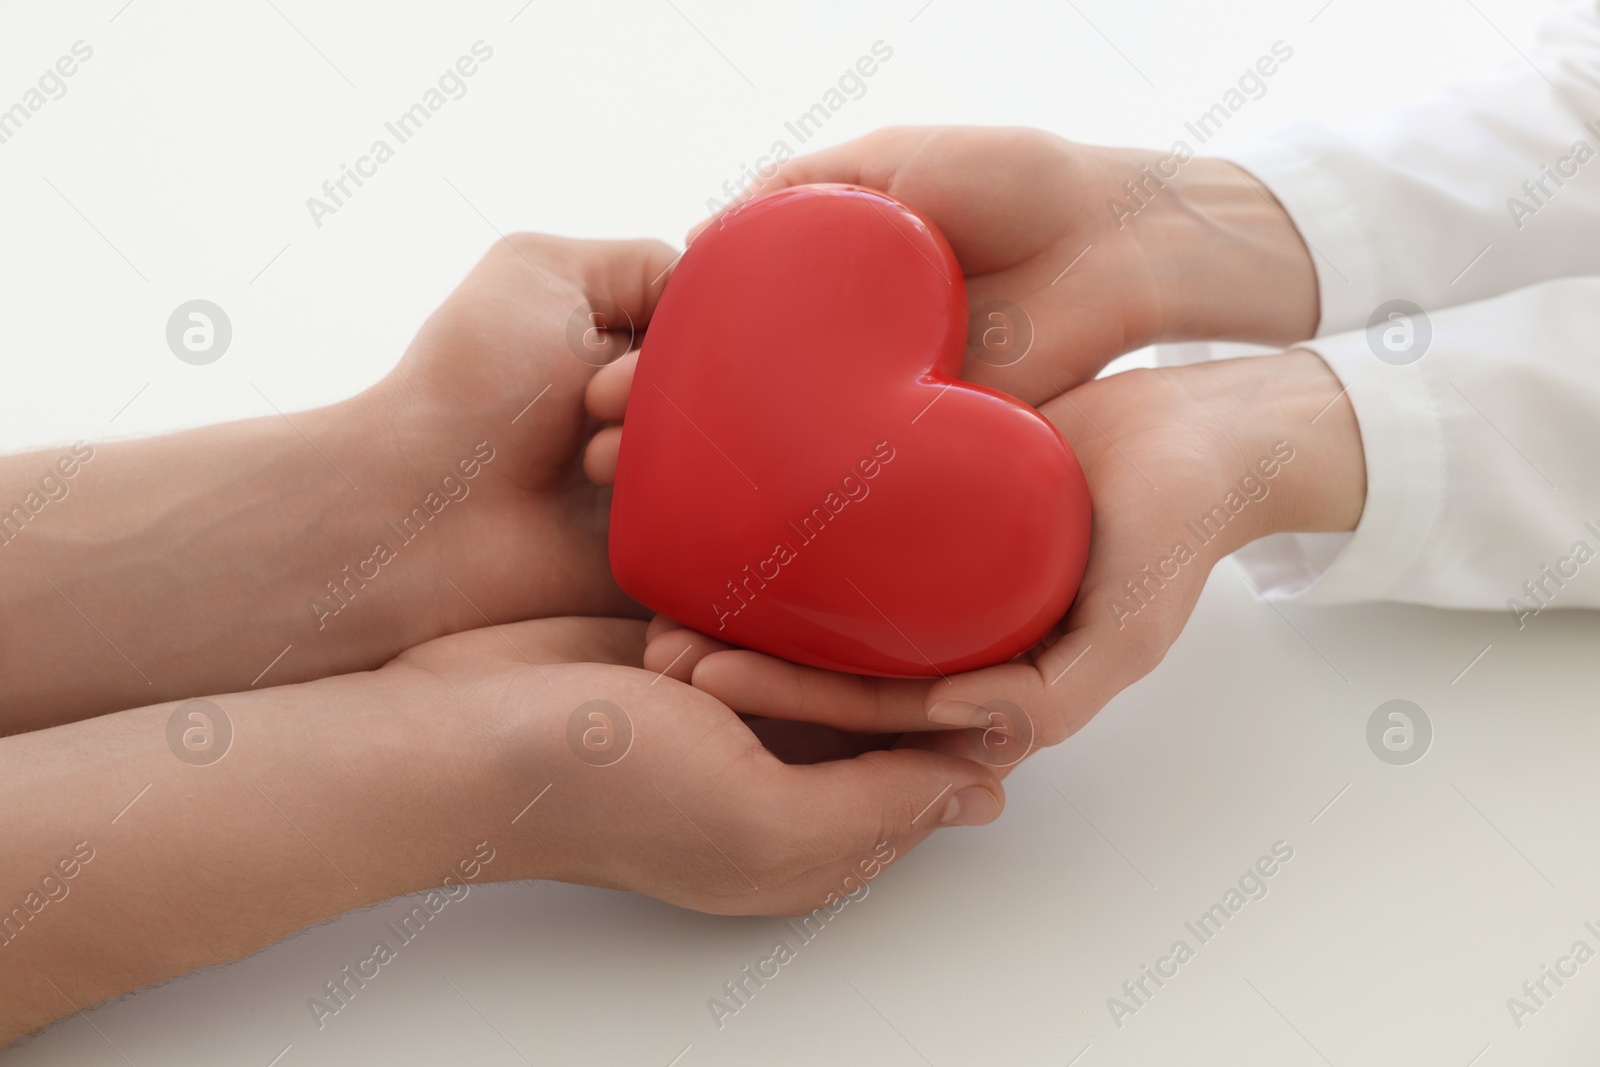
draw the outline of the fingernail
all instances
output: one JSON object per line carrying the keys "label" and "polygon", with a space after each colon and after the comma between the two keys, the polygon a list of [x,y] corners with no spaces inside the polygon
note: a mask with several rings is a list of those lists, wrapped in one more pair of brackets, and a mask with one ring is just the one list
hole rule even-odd
{"label": "fingernail", "polygon": [[989,790],[981,786],[969,786],[957,791],[948,801],[939,824],[946,826],[970,826],[987,824],[997,819],[1003,809],[1000,800]]}
{"label": "fingernail", "polygon": [[965,727],[984,724],[981,715],[982,709],[977,705],[957,700],[938,701],[927,713],[927,717],[930,721],[944,725]]}

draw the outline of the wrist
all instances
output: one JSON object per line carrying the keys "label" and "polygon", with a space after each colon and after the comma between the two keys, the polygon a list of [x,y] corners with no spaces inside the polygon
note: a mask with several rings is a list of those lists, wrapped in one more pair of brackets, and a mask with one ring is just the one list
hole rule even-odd
{"label": "wrist", "polygon": [[292,553],[299,634],[314,647],[325,647],[334,670],[373,669],[407,648],[473,623],[453,617],[439,592],[438,515],[428,507],[446,498],[439,478],[444,472],[429,426],[366,392],[345,401],[290,417],[327,458],[321,473],[327,473],[333,493],[317,503],[318,515]]}
{"label": "wrist", "polygon": [[486,516],[527,521],[523,511],[527,496],[508,474],[508,442],[486,429],[487,422],[440,410],[421,391],[387,379],[377,387],[314,414],[353,458],[351,474],[362,489],[352,502],[348,534],[342,545],[330,546],[325,576],[306,607],[319,631],[341,630],[376,654],[362,665],[373,667],[405,649],[440,636],[485,625],[484,612],[498,622],[514,616],[498,599],[496,585],[481,579],[508,561],[491,534]]}
{"label": "wrist", "polygon": [[[546,872],[510,819],[539,791],[526,771],[529,763],[552,764],[559,731],[538,691],[545,683],[523,667],[466,682],[401,662],[376,671],[319,680],[266,693],[217,698],[234,723],[234,778],[253,781],[309,835],[342,877],[329,876],[321,903],[330,916],[348,908],[443,886],[546,877]],[[504,715],[506,686],[527,686],[528,699],[517,701],[518,715]],[[310,864],[303,841],[284,838],[285,858]]]}
{"label": "wrist", "polygon": [[348,423],[373,429],[358,431],[384,483],[371,504],[372,521],[405,572],[403,604],[414,632],[389,653],[438,636],[511,620],[571,615],[634,616],[643,611],[620,591],[610,573],[606,534],[610,497],[583,475],[579,464],[588,429],[581,396],[591,368],[565,353],[552,370],[553,381],[540,388],[502,389],[492,404],[451,393],[425,375],[400,369],[344,406],[357,414]]}
{"label": "wrist", "polygon": [[1277,355],[1223,361],[1199,366],[1210,369],[1231,400],[1226,416],[1233,429],[1234,454],[1250,462],[1271,490],[1256,515],[1248,540],[1279,532],[1336,532],[1354,530],[1365,504],[1365,462],[1358,422],[1343,384],[1321,358],[1307,349],[1293,349]]}
{"label": "wrist", "polygon": [[1295,349],[1278,355],[1213,361],[1143,372],[1153,391],[1143,408],[1171,412],[1165,419],[1204,467],[1193,474],[1199,482],[1214,487],[1219,535],[1205,540],[1213,562],[1257,539],[1279,532],[1328,532],[1352,530],[1360,518],[1365,496],[1365,461],[1355,415],[1339,379],[1314,352]]}
{"label": "wrist", "polygon": [[1226,340],[1283,345],[1314,336],[1320,316],[1316,270],[1303,239],[1271,192],[1243,169],[1225,160],[1201,157],[1179,161],[1177,156],[1146,151],[1130,161],[1136,167],[1147,167],[1160,178],[1175,171],[1149,198],[1148,220],[1142,217],[1134,234],[1152,268],[1156,327],[1153,341]]}
{"label": "wrist", "polygon": [[[408,891],[436,886],[448,867],[462,858],[462,841],[485,842],[499,857],[482,881],[545,879],[584,882],[596,867],[584,827],[598,808],[612,804],[603,794],[609,775],[592,773],[610,763],[589,764],[572,750],[571,713],[596,699],[596,666],[549,660],[606,651],[552,646],[517,625],[479,633],[480,652],[466,658],[458,650],[437,661],[427,645],[378,671],[395,702],[387,748],[409,769],[403,777],[404,796],[378,802],[395,812],[416,809],[403,819],[408,837],[432,843],[426,864],[410,866]],[[586,720],[586,729],[597,724],[611,736],[627,736],[623,754],[631,747],[633,724],[617,706],[601,699],[597,704],[623,716],[618,722],[601,710]],[[459,635],[448,640],[456,643],[474,635]],[[538,626],[560,626],[560,621],[550,620]],[[415,768],[425,768],[419,784]]]}

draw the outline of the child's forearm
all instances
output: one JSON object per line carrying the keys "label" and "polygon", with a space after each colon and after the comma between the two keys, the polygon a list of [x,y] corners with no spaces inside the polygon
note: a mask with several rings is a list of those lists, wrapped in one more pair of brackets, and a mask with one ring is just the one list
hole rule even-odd
{"label": "child's forearm", "polygon": [[[428,618],[415,607],[416,592],[430,580],[434,553],[420,546],[376,573],[367,561],[380,539],[394,545],[400,537],[388,524],[403,520],[411,503],[401,491],[409,475],[381,453],[393,435],[361,399],[331,408],[222,425],[140,441],[72,447],[0,458],[0,674],[5,681],[0,707],[0,734],[33,729],[122,708],[203,692],[230,691],[376,666],[406,646],[434,636]],[[367,604],[332,616],[344,601],[359,597]]]}
{"label": "child's forearm", "polygon": [[241,957],[319,920],[423,887],[440,885],[459,859],[473,856],[481,821],[471,812],[471,790],[420,790],[418,776],[439,763],[448,743],[438,735],[451,716],[409,715],[409,709],[448,701],[444,686],[413,670],[400,686],[386,670],[284,688],[137,709],[8,739],[0,744],[0,809],[7,813],[7,847],[0,856],[0,1044],[102,1000],[190,971]]}

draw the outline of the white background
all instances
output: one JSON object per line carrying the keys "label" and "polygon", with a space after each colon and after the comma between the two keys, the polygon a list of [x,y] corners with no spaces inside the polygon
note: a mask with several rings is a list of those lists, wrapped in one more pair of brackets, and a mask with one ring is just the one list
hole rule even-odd
{"label": "white background", "polygon": [[[708,918],[622,894],[553,885],[498,885],[453,905],[320,1032],[305,1003],[345,964],[365,956],[401,903],[352,914],[249,959],[71,1019],[5,1056],[11,1064],[748,1064],[1580,1064],[1600,1030],[1600,964],[1593,961],[1518,1030],[1504,1001],[1600,920],[1596,700],[1600,619],[1547,611],[1519,633],[1509,617],[1379,607],[1321,611],[1264,605],[1224,566],[1167,662],[1070,741],[1013,774],[1006,816],[989,829],[944,832],[886,872],[725,1028],[715,1027],[705,1002],[784,934],[780,920]],[[0,15],[0,109],[80,39],[95,55],[0,152],[0,448],[143,434],[337,399],[374,382],[499,230],[679,239],[707,204],[880,39],[895,53],[811,144],[834,143],[888,123],[1039,125],[1080,140],[1166,147],[1280,38],[1295,55],[1224,130],[1225,143],[1301,117],[1332,119],[1387,105],[1510,60],[1546,4],[1504,0],[990,3],[756,5],[695,0],[570,4],[215,4],[106,0],[91,5],[8,4]],[[1115,1027],[1105,1000],[1159,955],[1278,839],[1296,850],[1270,886],[1136,1015]],[[304,205],[480,38],[495,57],[320,230]],[[1399,696],[1426,708],[1437,737],[1421,763],[1392,768],[1368,752],[1363,731],[1373,708]],[[197,296],[219,303],[233,320],[233,347],[214,365],[188,366],[165,347],[170,311]]]}

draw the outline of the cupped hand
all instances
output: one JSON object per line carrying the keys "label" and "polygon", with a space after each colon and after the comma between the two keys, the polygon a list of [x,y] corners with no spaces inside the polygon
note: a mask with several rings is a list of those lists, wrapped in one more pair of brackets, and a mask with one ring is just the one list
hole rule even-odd
{"label": "cupped hand", "polygon": [[1308,252],[1282,207],[1243,170],[1223,160],[1199,159],[1182,143],[1165,152],[1083,145],[1037,130],[1019,128],[923,127],[883,129],[842,145],[793,159],[748,191],[751,196],[798,184],[829,182],[859,184],[891,194],[931,220],[948,239],[966,277],[972,319],[964,378],[1038,404],[1092,378],[1113,358],[1156,341],[1219,338],[1284,344],[1311,336],[1317,324],[1316,276]]}
{"label": "cupped hand", "polygon": [[[6,738],[0,746],[0,805],[14,824],[0,862],[0,887],[8,899],[66,898],[65,882],[93,860],[92,872],[71,885],[72,902],[12,937],[0,976],[0,1042],[7,1042],[76,1008],[240,957],[348,910],[427,890],[395,924],[400,940],[484,881],[554,879],[641,892],[685,907],[724,914],[800,914],[864,898],[869,882],[939,826],[980,824],[998,817],[1005,794],[994,773],[979,763],[916,749],[870,752],[848,759],[789,766],[764,749],[738,715],[707,693],[639,669],[646,638],[643,621],[566,617],[468,631],[427,642],[372,670],[123,711]],[[385,941],[343,974],[360,985],[393,957]],[[319,1025],[347,1003],[336,995],[311,1005]],[[116,816],[115,840],[76,836]]]}
{"label": "cupped hand", "polygon": [[724,914],[798,914],[850,893],[940,826],[990,822],[1001,810],[1004,793],[993,771],[977,762],[914,749],[868,751],[851,758],[791,766],[767,750],[738,715],[706,692],[637,668],[646,645],[643,621],[564,617],[454,634],[409,651],[383,669],[414,691],[443,683],[452,742],[435,747],[432,773],[474,794],[474,809],[509,814],[536,798],[499,839],[507,859],[492,866],[493,878],[545,878],[637,891],[689,908]]}
{"label": "cupped hand", "polygon": [[[1155,668],[1182,630],[1213,566],[1228,553],[1269,532],[1353,529],[1365,498],[1365,470],[1358,429],[1338,380],[1317,355],[1302,351],[1282,355],[1111,375],[1065,393],[1041,409],[1070,442],[1081,462],[1096,506],[1088,564],[1077,598],[1060,625],[1029,653],[1003,665],[931,681],[881,679],[826,672],[729,646],[660,618],[651,624],[645,666],[691,682],[741,712],[801,720],[864,733],[924,731],[918,744],[1004,766],[1017,762],[1026,746],[1055,744],[1075,732],[1116,694]],[[626,390],[626,363],[593,382],[590,404],[601,418],[616,418]],[[594,439],[587,462],[590,474],[604,481],[613,470],[620,437],[613,427]],[[965,727],[965,737],[930,732]]]}
{"label": "cupped hand", "polygon": [[[421,635],[428,636],[516,618],[570,614],[627,614],[639,611],[610,579],[605,538],[610,495],[582,476],[581,455],[594,426],[583,409],[584,389],[597,368],[623,354],[643,335],[675,251],[657,241],[582,241],[517,233],[498,242],[422,328],[396,369],[350,404],[383,442],[386,505],[373,519],[378,531],[386,519],[396,538],[413,536],[417,527],[427,527],[421,547],[460,591],[452,592],[436,574],[431,581],[442,618]],[[420,520],[405,525],[421,507]],[[446,519],[434,526],[431,512]]]}

